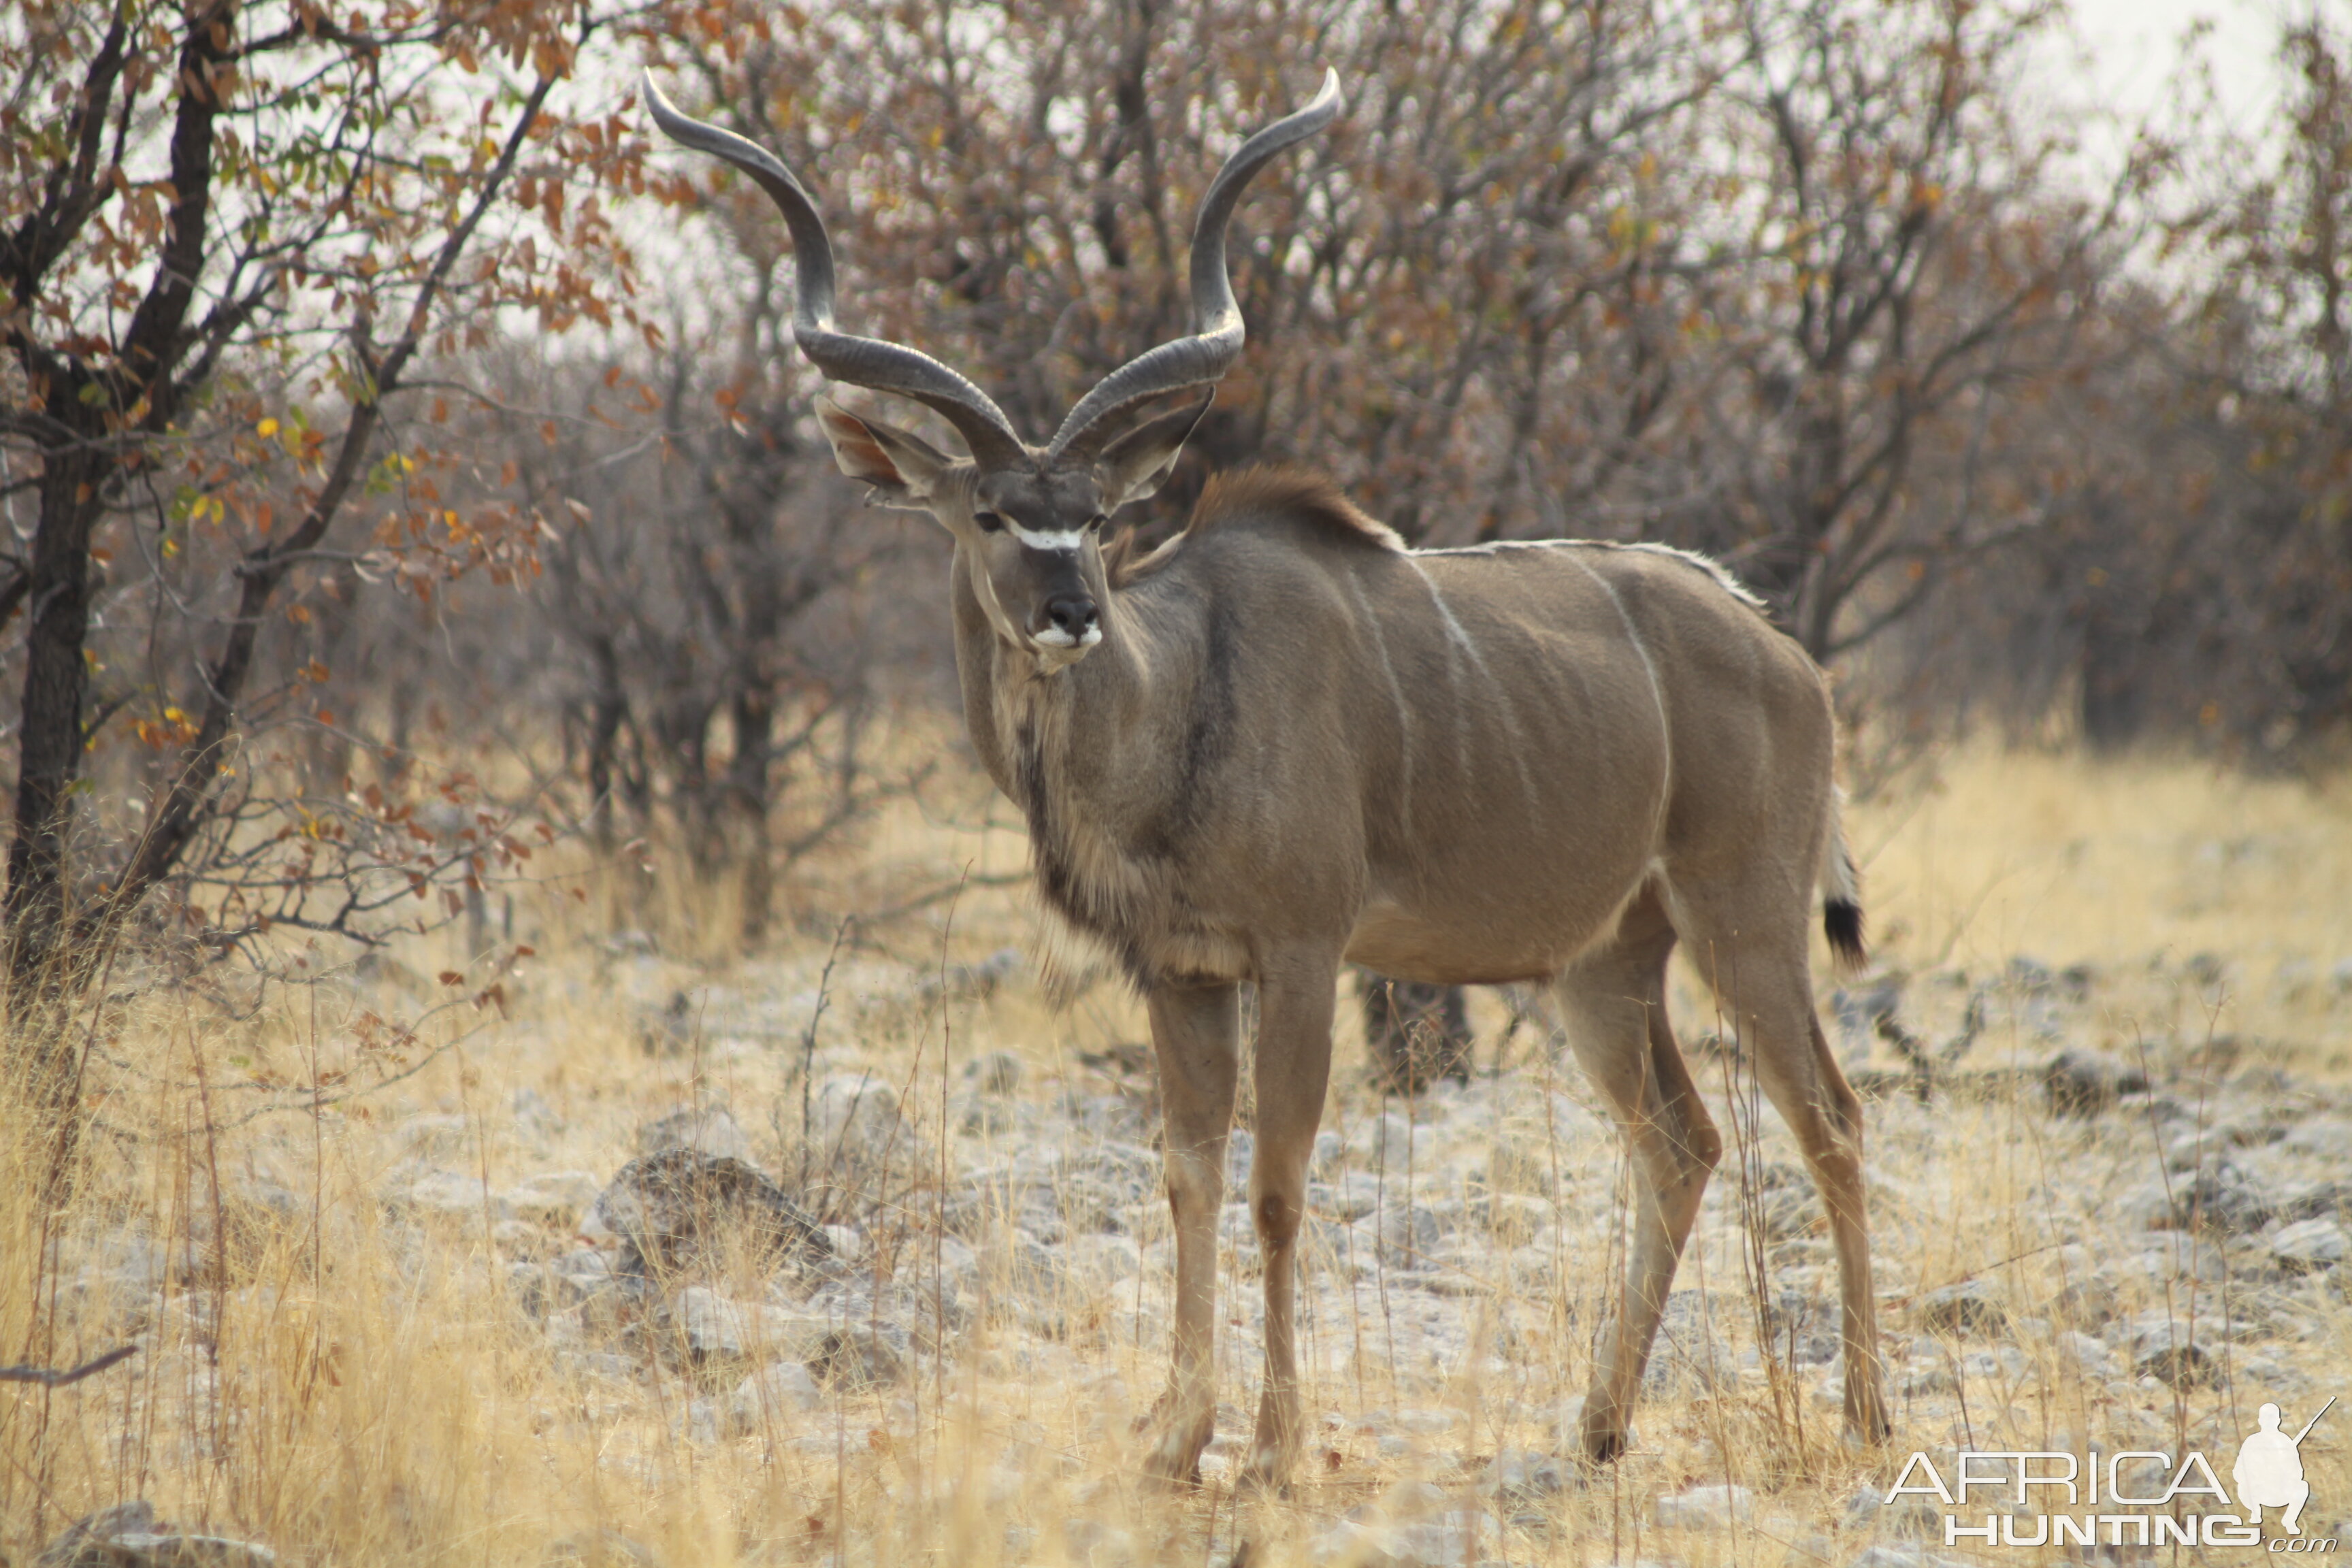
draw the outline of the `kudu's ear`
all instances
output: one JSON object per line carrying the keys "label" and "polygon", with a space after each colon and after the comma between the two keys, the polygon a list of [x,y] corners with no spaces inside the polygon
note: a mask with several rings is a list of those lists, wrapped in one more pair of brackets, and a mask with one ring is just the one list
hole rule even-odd
{"label": "kudu's ear", "polygon": [[1156,416],[1118,437],[1104,448],[1099,460],[1104,479],[1106,513],[1155,493],[1171,473],[1185,443],[1214,399],[1214,391],[1198,403]]}
{"label": "kudu's ear", "polygon": [[887,424],[852,414],[829,399],[819,399],[817,408],[820,424],[843,474],[871,488],[870,500],[877,505],[923,510],[951,461],[917,436]]}

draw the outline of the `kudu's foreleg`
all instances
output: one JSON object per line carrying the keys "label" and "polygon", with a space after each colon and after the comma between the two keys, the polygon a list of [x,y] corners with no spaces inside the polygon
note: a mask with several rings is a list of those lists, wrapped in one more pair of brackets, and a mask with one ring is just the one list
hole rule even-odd
{"label": "kudu's foreleg", "polygon": [[1286,1484],[1302,1442],[1302,1399],[1297,1366],[1296,1310],[1299,1238],[1305,1220],[1307,1169],[1328,1083],[1338,954],[1318,954],[1268,965],[1260,981],[1258,1029],[1254,1067],[1256,1121],[1249,1198],[1265,1272],[1265,1383],[1242,1484],[1270,1489]]}
{"label": "kudu's foreleg", "polygon": [[1225,984],[1200,985],[1162,984],[1147,997],[1163,1109],[1165,1176],[1176,1241],[1176,1294],[1172,1362],[1169,1387],[1147,1420],[1150,1445],[1144,1462],[1148,1475],[1171,1481],[1197,1480],[1200,1455],[1213,1435],[1215,1394],[1213,1353],[1217,1260],[1216,1226],[1223,1199],[1226,1146],[1234,1111],[1238,1066],[1238,987]]}
{"label": "kudu's foreleg", "polygon": [[1582,1415],[1581,1437],[1586,1456],[1598,1463],[1614,1459],[1628,1444],[1632,1411],[1676,1270],[1711,1173],[1721,1157],[1721,1141],[1669,1029],[1664,1008],[1664,968],[1675,939],[1661,917],[1641,921],[1637,909],[1617,945],[1580,961],[1557,985],[1571,1042],[1587,1075],[1609,1101],[1627,1144],[1635,1192],[1630,1255],[1616,1320],[1599,1359]]}

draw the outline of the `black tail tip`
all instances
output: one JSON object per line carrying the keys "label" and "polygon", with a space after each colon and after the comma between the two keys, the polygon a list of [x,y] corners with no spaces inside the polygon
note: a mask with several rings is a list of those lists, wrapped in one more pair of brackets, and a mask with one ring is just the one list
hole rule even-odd
{"label": "black tail tip", "polygon": [[1832,899],[1825,901],[1823,920],[1824,931],[1832,952],[1841,964],[1860,966],[1866,959],[1864,933],[1864,914],[1860,904],[1850,900]]}

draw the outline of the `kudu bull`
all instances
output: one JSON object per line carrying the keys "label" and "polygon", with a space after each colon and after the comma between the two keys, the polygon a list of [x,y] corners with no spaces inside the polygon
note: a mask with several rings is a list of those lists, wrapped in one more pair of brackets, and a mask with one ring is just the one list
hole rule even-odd
{"label": "kudu bull", "polygon": [[1840,1259],[1847,1427],[1866,1442],[1886,1434],[1866,1233],[1860,1106],[1827,1047],[1811,999],[1807,923],[1817,888],[1840,955],[1860,956],[1861,918],[1832,778],[1834,723],[1822,673],[1720,567],[1664,548],[1563,542],[1413,552],[1318,477],[1265,469],[1212,481],[1182,534],[1139,562],[1103,550],[1105,521],[1162,484],[1208,401],[1148,417],[1150,399],[1219,381],[1244,342],[1224,258],[1228,216],[1258,168],[1332,121],[1339,100],[1335,74],[1309,105],[1247,140],[1202,198],[1190,258],[1193,331],[1127,363],[1085,395],[1045,447],[1028,445],[983,391],[919,351],[835,331],[833,255],[817,207],[785,165],[744,139],[682,117],[646,82],[661,129],[747,173],[781,207],[795,249],[797,345],[827,378],[922,401],[956,427],[971,456],[952,458],[908,431],[824,402],[819,416],[841,469],[884,505],[929,512],[954,539],[950,590],[969,738],[993,781],[1027,816],[1037,888],[1054,912],[1111,951],[1147,1001],[1165,1110],[1165,1175],[1178,1245],[1172,1376],[1151,1418],[1148,1468],[1186,1479],[1213,1434],[1215,1243],[1239,1066],[1239,984],[1257,985],[1256,1147],[1247,1194],[1265,1270],[1265,1381],[1245,1479],[1280,1485],[1302,1440],[1293,1303],[1309,1155],[1327,1092],[1337,973],[1344,962],[1436,983],[1549,982],[1565,1012],[1575,1052],[1622,1127],[1640,1197],[1624,1291],[1582,1414],[1582,1445],[1597,1461],[1616,1456],[1678,1260],[1722,1146],[1662,1009],[1668,953],[1685,942],[1737,1026],[1821,1188]]}

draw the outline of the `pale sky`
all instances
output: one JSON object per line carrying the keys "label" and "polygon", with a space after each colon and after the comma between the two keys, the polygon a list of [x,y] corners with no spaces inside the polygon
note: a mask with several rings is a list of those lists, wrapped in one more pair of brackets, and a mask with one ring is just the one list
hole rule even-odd
{"label": "pale sky", "polygon": [[2273,54],[2284,19],[2305,15],[2332,0],[2067,0],[2077,29],[2091,54],[2090,71],[2099,101],[2130,118],[2156,110],[2178,64],[2181,41],[2193,24],[2202,19],[2212,26],[2204,46],[2220,99],[2234,123],[2250,132],[2260,124],[2277,96],[2279,75]]}

